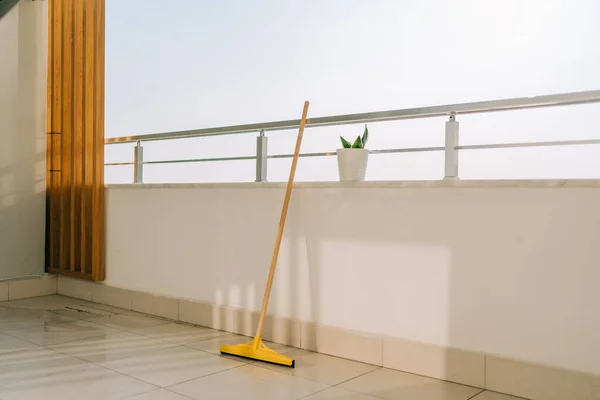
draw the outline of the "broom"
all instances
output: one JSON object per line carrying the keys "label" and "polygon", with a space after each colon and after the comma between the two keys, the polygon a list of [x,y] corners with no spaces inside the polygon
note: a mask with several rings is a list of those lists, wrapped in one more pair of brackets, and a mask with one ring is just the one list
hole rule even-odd
{"label": "broom", "polygon": [[220,353],[227,354],[291,367],[295,366],[295,359],[280,354],[264,345],[262,341],[263,328],[275,271],[286,219],[299,153],[309,105],[309,101],[305,101],[304,106],[291,167],[289,179],[287,184],[285,196],[276,239],[269,273],[264,296],[257,329],[255,336],[251,342],[245,344],[233,345],[224,345],[220,347]]}

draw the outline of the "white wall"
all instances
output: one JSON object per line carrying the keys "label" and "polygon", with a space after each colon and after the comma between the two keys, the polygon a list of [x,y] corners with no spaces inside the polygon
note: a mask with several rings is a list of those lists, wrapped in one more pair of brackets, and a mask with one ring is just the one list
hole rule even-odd
{"label": "white wall", "polygon": [[45,188],[45,150],[47,37],[47,2],[22,2],[0,20],[0,108],[0,279],[32,274],[41,274],[44,270]]}
{"label": "white wall", "polygon": [[[600,279],[600,184],[593,188],[489,187],[422,188],[380,187],[371,183],[369,187],[355,188],[301,186],[294,192],[269,312],[325,325],[494,354],[534,362],[600,374],[600,323],[598,283]],[[107,285],[255,310],[259,310],[283,197],[283,188],[246,186],[220,187],[154,188],[110,188],[107,192]]]}

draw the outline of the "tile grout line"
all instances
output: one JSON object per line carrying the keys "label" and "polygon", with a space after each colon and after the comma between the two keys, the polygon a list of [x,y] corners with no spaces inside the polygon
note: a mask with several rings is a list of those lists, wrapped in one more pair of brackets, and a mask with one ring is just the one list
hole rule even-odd
{"label": "tile grout line", "polygon": [[483,389],[477,393],[471,397],[470,397],[467,399],[465,400],[470,400],[474,399],[486,390],[484,389]]}
{"label": "tile grout line", "polygon": [[194,378],[163,387],[162,388],[171,392],[178,394],[181,394],[172,390],[170,389],[174,387],[183,384],[196,380],[205,378],[211,376],[226,372],[243,367],[244,367],[251,364],[245,364],[244,362],[244,364],[236,366],[219,371],[218,371]]}

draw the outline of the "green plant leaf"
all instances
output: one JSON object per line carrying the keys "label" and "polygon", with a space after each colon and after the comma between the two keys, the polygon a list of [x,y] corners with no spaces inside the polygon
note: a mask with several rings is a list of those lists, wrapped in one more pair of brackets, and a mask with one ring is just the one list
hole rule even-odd
{"label": "green plant leaf", "polygon": [[359,135],[352,145],[352,148],[362,149],[363,148],[363,144],[360,136]]}
{"label": "green plant leaf", "polygon": [[367,125],[365,125],[365,129],[363,134],[362,139],[363,148],[366,147],[366,144],[368,140],[369,136],[369,134],[368,130]]}
{"label": "green plant leaf", "polygon": [[352,146],[350,142],[349,142],[341,136],[340,137],[340,138],[343,148],[351,148]]}

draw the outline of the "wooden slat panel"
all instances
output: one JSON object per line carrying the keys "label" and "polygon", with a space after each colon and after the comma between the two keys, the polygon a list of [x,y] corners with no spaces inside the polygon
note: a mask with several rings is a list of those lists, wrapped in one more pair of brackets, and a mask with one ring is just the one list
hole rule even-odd
{"label": "wooden slat panel", "polygon": [[71,191],[70,227],[71,233],[71,271],[82,271],[81,257],[82,249],[81,250],[82,217],[81,209],[83,174],[83,112],[84,106],[83,85],[84,67],[83,63],[84,57],[84,36],[83,32],[84,26],[84,13],[83,9],[84,5],[81,0],[75,0],[73,4],[73,21],[74,37],[73,50],[74,58],[73,81],[73,169]]}
{"label": "wooden slat panel", "polygon": [[104,280],[104,83],[104,0],[49,0],[49,45],[48,84],[47,197],[47,271],[85,279]]}

